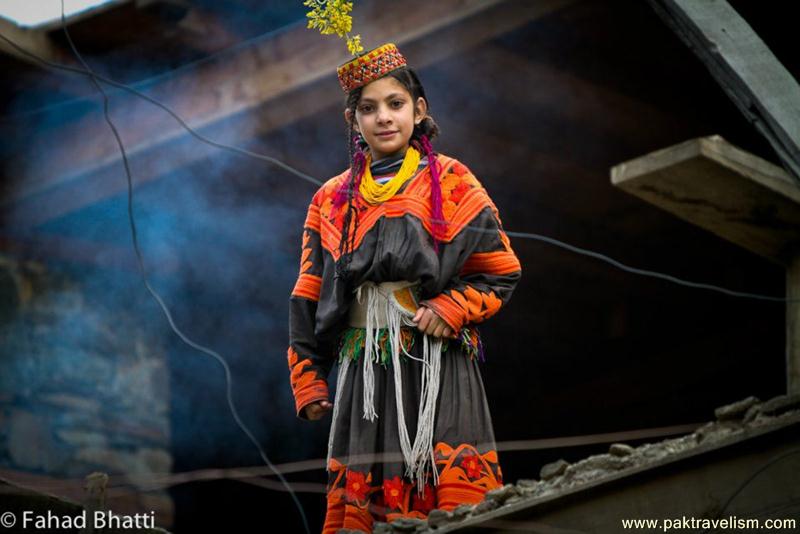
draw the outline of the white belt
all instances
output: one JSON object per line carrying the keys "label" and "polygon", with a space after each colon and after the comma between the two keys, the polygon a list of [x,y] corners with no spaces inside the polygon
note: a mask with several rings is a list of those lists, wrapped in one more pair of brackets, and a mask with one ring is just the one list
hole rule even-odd
{"label": "white belt", "polygon": [[[418,282],[402,281],[393,281],[377,283],[367,281],[360,285],[355,291],[356,295],[349,310],[348,325],[352,327],[366,328],[368,311],[370,303],[370,298],[363,298],[362,292],[368,292],[375,297],[371,304],[379,310],[384,310],[389,305],[408,318],[415,316],[418,306],[414,289],[418,286]],[[388,324],[388,313],[378,313],[373,315],[373,328],[386,328]]]}

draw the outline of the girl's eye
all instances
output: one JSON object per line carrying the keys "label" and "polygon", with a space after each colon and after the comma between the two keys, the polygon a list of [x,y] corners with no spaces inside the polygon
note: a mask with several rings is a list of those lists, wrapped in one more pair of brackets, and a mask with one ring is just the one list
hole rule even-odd
{"label": "girl's eye", "polygon": [[360,111],[363,113],[368,113],[372,111],[372,106],[368,105],[365,105],[360,107]]}
{"label": "girl's eye", "polygon": [[394,101],[393,100],[392,105],[394,108],[398,108],[402,106],[403,105],[403,101]]}

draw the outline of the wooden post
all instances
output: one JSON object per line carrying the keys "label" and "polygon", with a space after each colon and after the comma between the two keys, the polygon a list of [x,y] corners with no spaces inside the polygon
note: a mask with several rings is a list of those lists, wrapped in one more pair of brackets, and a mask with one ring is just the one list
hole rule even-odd
{"label": "wooden post", "polygon": [[787,268],[786,285],[786,293],[788,301],[786,308],[786,351],[787,373],[787,394],[800,394],[800,254],[795,254]]}

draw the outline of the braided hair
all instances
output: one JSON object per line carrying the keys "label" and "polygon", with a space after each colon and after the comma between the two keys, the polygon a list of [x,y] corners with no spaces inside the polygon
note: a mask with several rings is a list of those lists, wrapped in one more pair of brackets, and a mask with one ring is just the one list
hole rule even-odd
{"label": "braided hair", "polygon": [[[339,259],[336,263],[336,277],[348,281],[351,274],[348,268],[351,262],[359,221],[357,210],[361,208],[362,200],[359,191],[360,183],[366,169],[366,141],[355,132],[356,116],[356,108],[363,91],[363,87],[359,87],[347,94],[346,107],[350,112],[347,128],[348,151],[350,168],[348,178],[341,185],[334,198],[333,210],[340,209],[346,202],[347,206],[343,219],[341,238],[339,245]],[[438,253],[439,243],[443,238],[446,225],[442,212],[441,188],[439,184],[440,166],[431,142],[439,133],[439,127],[430,115],[426,115],[420,123],[415,125],[409,143],[422,154],[426,155],[431,177],[431,191],[433,238],[434,250]],[[427,101],[423,87],[415,71],[411,67],[405,66],[386,74],[402,84],[412,97],[414,103],[421,96]]]}

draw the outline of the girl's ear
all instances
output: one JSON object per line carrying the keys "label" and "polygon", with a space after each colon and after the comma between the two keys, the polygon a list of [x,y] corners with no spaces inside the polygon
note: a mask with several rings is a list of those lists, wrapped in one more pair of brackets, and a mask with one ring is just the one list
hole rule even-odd
{"label": "girl's ear", "polygon": [[[347,107],[344,111],[344,116],[345,122],[349,125],[352,119],[352,110],[348,108]],[[354,131],[359,132],[358,127],[358,125],[357,121],[353,123],[353,127]]]}
{"label": "girl's ear", "polygon": [[414,121],[416,125],[420,124],[427,114],[427,102],[423,97],[419,97],[415,103],[415,116]]}

